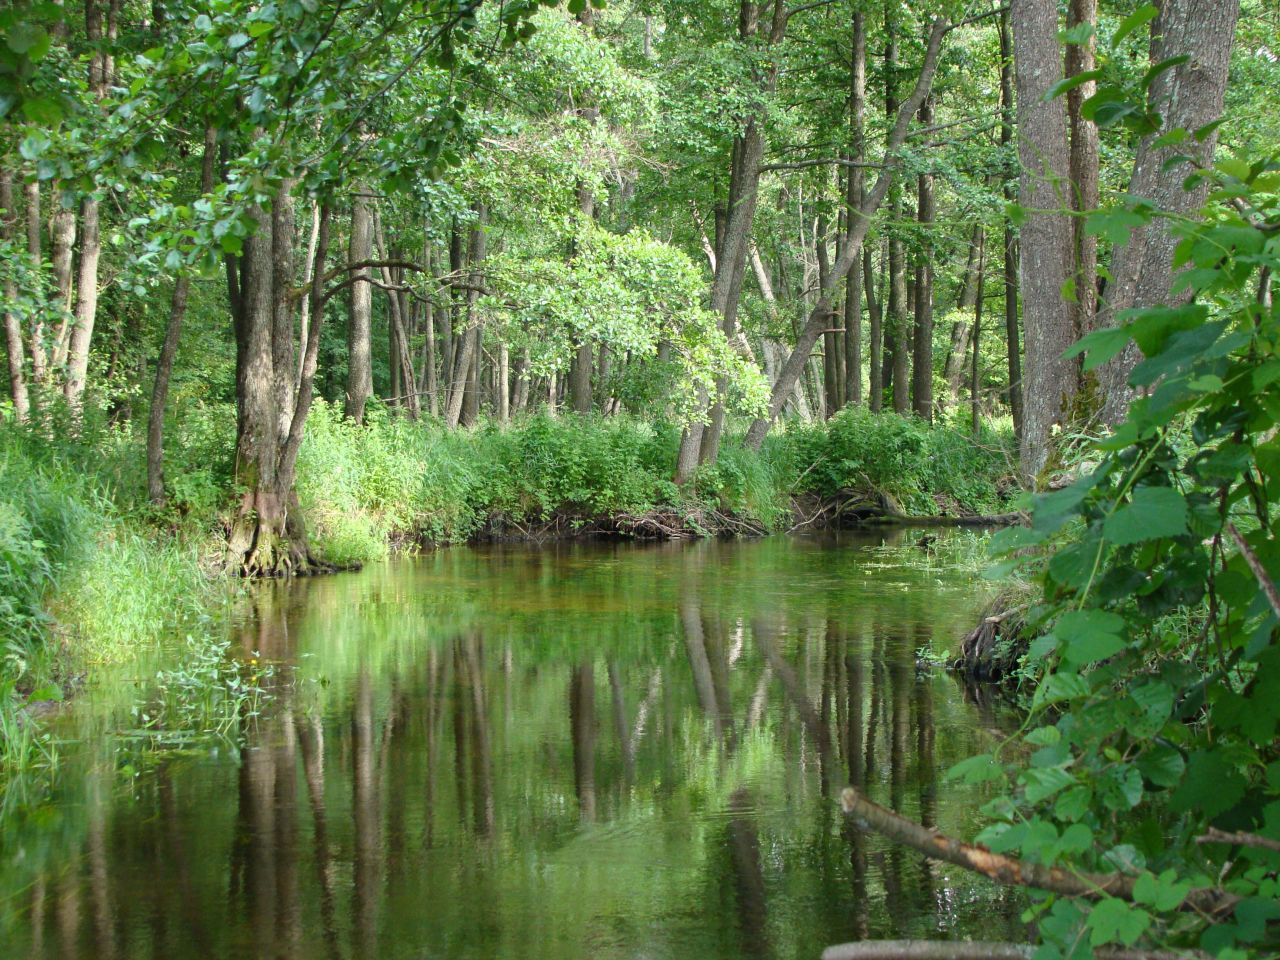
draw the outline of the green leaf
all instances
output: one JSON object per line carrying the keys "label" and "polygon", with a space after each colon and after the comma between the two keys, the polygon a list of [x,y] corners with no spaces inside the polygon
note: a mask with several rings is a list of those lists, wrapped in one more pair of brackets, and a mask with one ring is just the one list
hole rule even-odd
{"label": "green leaf", "polygon": [[1173,787],[1180,783],[1185,769],[1185,761],[1176,749],[1162,744],[1158,744],[1138,758],[1136,764],[1140,773],[1154,786],[1168,788]]}
{"label": "green leaf", "polygon": [[1067,359],[1087,352],[1083,367],[1086,373],[1103,365],[1121,352],[1132,339],[1127,326],[1103,328],[1088,334],[1066,350],[1064,355]]}
{"label": "green leaf", "polygon": [[1179,536],[1187,532],[1187,504],[1181,493],[1168,487],[1141,487],[1134,491],[1131,501],[1107,518],[1103,527],[1106,538],[1116,545],[1127,545],[1162,538]]}
{"label": "green leaf", "polygon": [[1157,17],[1159,13],[1158,8],[1151,4],[1145,4],[1122,20],[1111,40],[1110,46],[1114,50],[1134,31]]}
{"label": "green leaf", "polygon": [[1183,54],[1165,59],[1151,66],[1145,73],[1141,82],[1141,88],[1146,91],[1161,74],[1182,64],[1187,63],[1190,59],[1189,55]]}
{"label": "green leaf", "polygon": [[1094,70],[1084,71],[1059,81],[1050,88],[1044,95],[1042,99],[1047,102],[1052,100],[1071,90],[1089,82],[1099,79],[1105,74],[1100,68]]}
{"label": "green leaf", "polygon": [[1139,876],[1134,887],[1134,898],[1137,903],[1154,907],[1157,911],[1166,912],[1176,909],[1184,900],[1192,885],[1186,882],[1178,883],[1174,869],[1167,869],[1157,876],[1148,871]]}
{"label": "green leaf", "polygon": [[1075,776],[1061,768],[1034,768],[1025,770],[1021,775],[1020,780],[1025,786],[1025,794],[1027,802],[1033,804],[1041,802],[1076,782]]}
{"label": "green leaf", "polygon": [[1090,930],[1090,942],[1094,947],[1115,942],[1131,946],[1145,933],[1152,921],[1150,914],[1141,908],[1131,906],[1123,901],[1115,898],[1104,898],[1095,905],[1088,916],[1087,925]]}

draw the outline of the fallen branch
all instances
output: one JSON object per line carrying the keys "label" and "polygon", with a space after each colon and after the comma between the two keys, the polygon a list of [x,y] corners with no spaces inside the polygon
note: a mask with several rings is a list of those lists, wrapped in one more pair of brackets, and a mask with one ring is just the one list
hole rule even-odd
{"label": "fallen branch", "polygon": [[[928,856],[976,872],[1002,884],[1029,887],[1066,896],[1094,899],[1112,897],[1133,902],[1136,878],[1120,874],[1099,874],[1040,865],[995,853],[985,848],[948,837],[902,816],[859,795],[855,789],[848,787],[842,792],[841,803],[845,814],[853,818],[860,828],[872,830],[890,839],[918,850]],[[1212,915],[1228,913],[1240,898],[1217,888],[1193,888],[1186,895],[1178,908]]]}
{"label": "fallen branch", "polygon": [[[1038,949],[1034,946],[1000,942],[961,941],[887,940],[847,943],[828,947],[823,951],[822,960],[1029,960]],[[1104,947],[1095,949],[1093,955],[1100,960],[1198,960],[1211,956],[1200,951],[1170,951]]]}

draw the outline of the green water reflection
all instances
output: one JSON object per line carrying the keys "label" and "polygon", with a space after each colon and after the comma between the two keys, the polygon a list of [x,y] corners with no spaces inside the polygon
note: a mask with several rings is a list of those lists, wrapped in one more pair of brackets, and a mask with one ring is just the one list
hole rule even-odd
{"label": "green water reflection", "polygon": [[110,758],[86,767],[87,789],[65,800],[53,823],[29,822],[4,841],[13,877],[47,830],[64,838],[65,853],[29,874],[5,906],[12,957],[520,958],[815,957],[824,944],[863,937],[1016,936],[1017,901],[994,887],[848,828],[834,800],[845,783],[861,783],[874,798],[949,833],[972,835],[981,797],[941,780],[940,770],[993,742],[1001,721],[944,675],[916,668],[916,650],[953,643],[979,604],[972,576],[933,562],[908,531],[855,540],[782,539],[674,546],[586,545],[445,551],[352,574],[258,589],[236,629],[245,654],[280,663],[273,702],[241,751],[173,755],[144,777],[123,778]]}

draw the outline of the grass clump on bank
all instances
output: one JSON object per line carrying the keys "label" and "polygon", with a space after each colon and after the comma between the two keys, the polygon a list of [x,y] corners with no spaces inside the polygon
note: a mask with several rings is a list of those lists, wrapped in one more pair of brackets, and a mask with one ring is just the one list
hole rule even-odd
{"label": "grass clump on bank", "polygon": [[91,664],[131,659],[143,647],[153,646],[179,623],[205,615],[217,593],[199,570],[194,548],[148,529],[138,517],[122,513],[91,475],[31,456],[28,440],[10,433],[0,447],[0,726],[5,734],[0,743],[0,776],[53,761],[52,747],[31,721],[31,712],[47,702],[61,700]]}

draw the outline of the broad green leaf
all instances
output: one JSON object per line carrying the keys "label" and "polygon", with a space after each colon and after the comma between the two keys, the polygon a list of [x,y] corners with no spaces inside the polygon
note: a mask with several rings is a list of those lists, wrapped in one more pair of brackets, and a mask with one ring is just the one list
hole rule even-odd
{"label": "broad green leaf", "polygon": [[1121,507],[1104,521],[1104,534],[1109,541],[1121,546],[1162,538],[1179,536],[1187,532],[1187,504],[1181,493],[1168,487],[1141,487],[1134,491],[1130,503]]}

